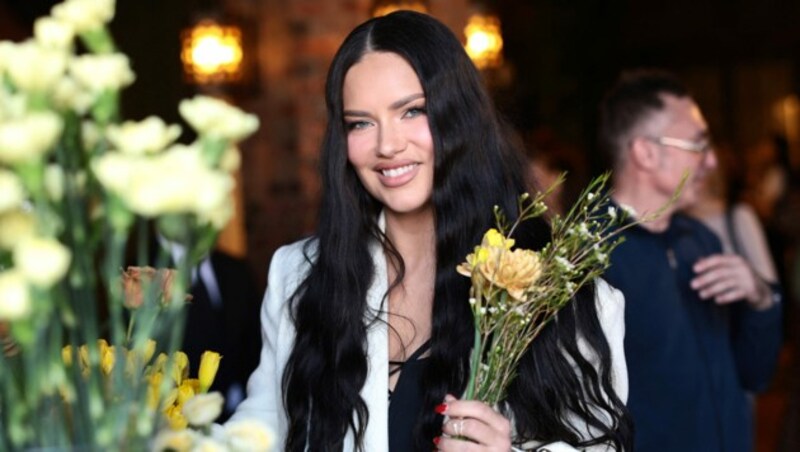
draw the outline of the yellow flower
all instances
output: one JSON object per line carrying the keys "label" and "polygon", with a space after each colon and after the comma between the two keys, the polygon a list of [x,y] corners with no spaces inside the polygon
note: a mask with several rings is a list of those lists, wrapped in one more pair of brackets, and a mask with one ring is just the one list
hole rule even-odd
{"label": "yellow flower", "polygon": [[219,392],[210,392],[212,393],[199,394],[186,401],[183,405],[181,411],[190,425],[198,427],[209,425],[221,414],[224,402],[224,399]]}
{"label": "yellow flower", "polygon": [[529,292],[542,273],[541,264],[539,254],[533,251],[521,249],[511,250],[515,240],[506,238],[495,229],[490,229],[484,236],[481,246],[475,248],[475,252],[467,256],[466,261],[457,267],[458,273],[474,278],[476,284],[482,287],[495,286],[506,290],[511,297],[518,300],[523,300],[525,292]]}
{"label": "yellow flower", "polygon": [[48,288],[63,278],[68,271],[71,259],[71,250],[53,238],[38,237],[40,238],[30,238],[21,242],[13,251],[14,263],[24,275],[28,281],[37,286],[44,288]]}
{"label": "yellow flower", "polygon": [[72,366],[73,360],[73,348],[71,345],[67,345],[62,348],[62,359],[65,365],[68,367]]}
{"label": "yellow flower", "polygon": [[212,385],[220,364],[221,356],[219,353],[211,351],[205,351],[202,355],[198,375],[200,383],[201,392],[207,392]]}
{"label": "yellow flower", "polygon": [[105,375],[109,375],[113,369],[115,362],[116,358],[115,353],[115,346],[110,346],[106,345],[106,347],[101,348],[101,370]]}
{"label": "yellow flower", "polygon": [[4,271],[0,273],[0,320],[16,320],[27,317],[30,313],[32,308],[29,289],[23,274],[19,270],[14,269]]}
{"label": "yellow flower", "polygon": [[177,386],[188,376],[189,368],[189,361],[188,357],[185,352],[179,351],[173,352],[173,363],[170,374]]}
{"label": "yellow flower", "polygon": [[186,380],[177,388],[176,398],[179,405],[182,405],[188,400],[195,396],[195,390],[191,384],[185,384]]}
{"label": "yellow flower", "polygon": [[244,419],[227,422],[224,427],[227,436],[232,450],[237,451],[265,451],[270,450],[274,442],[274,434],[267,425],[260,421],[253,419]]}
{"label": "yellow flower", "polygon": [[177,430],[186,428],[188,426],[188,422],[186,417],[183,413],[181,407],[175,405],[168,407],[165,411],[165,415],[169,425],[171,429]]}
{"label": "yellow flower", "polygon": [[163,380],[163,374],[159,373],[154,373],[147,376],[149,383],[147,390],[147,405],[151,410],[155,410],[158,406],[158,402],[160,397],[160,387]]}

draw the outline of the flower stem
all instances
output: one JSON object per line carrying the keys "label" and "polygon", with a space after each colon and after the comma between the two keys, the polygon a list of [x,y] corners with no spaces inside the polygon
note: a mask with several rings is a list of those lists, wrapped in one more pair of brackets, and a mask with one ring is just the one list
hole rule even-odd
{"label": "flower stem", "polygon": [[478,316],[473,314],[474,318],[474,340],[470,360],[470,374],[464,398],[466,400],[472,400],[476,394],[476,380],[478,370],[481,364],[482,345],[481,342],[481,332],[479,326]]}

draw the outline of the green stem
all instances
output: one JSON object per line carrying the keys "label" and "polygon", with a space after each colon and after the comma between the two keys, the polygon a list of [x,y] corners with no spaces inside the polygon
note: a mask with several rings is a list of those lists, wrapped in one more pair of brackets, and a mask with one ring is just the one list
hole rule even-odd
{"label": "green stem", "polygon": [[464,397],[465,400],[471,400],[475,397],[476,391],[476,379],[479,368],[481,364],[482,344],[478,316],[474,315],[474,340],[470,360],[470,374],[469,379]]}

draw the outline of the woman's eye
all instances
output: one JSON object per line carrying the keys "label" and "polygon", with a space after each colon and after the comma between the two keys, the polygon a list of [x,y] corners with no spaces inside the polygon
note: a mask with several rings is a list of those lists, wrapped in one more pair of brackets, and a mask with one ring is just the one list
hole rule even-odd
{"label": "woman's eye", "polygon": [[404,116],[407,118],[412,118],[417,117],[417,116],[426,114],[426,111],[424,107],[410,107],[406,112]]}
{"label": "woman's eye", "polygon": [[368,127],[369,123],[366,121],[349,121],[347,122],[346,123],[346,129],[349,131],[364,129],[364,128]]}

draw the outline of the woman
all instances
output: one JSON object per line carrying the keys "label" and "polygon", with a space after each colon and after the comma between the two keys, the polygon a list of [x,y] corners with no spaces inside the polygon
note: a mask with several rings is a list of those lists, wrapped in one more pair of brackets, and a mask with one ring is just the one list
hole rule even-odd
{"label": "woman", "polygon": [[[312,239],[280,248],[273,257],[262,315],[264,342],[261,363],[248,384],[249,395],[235,417],[253,416],[271,422],[286,450],[485,450],[510,450],[512,441],[535,440],[537,444],[560,440],[579,445],[610,444],[619,449],[630,444],[630,426],[622,400],[628,391],[622,350],[622,297],[603,283],[598,285],[598,313],[593,286],[584,290],[536,340],[519,367],[519,374],[499,412],[479,402],[455,399],[465,388],[473,330],[468,298],[469,279],[457,274],[455,268],[480,240],[484,231],[493,225],[492,207],[499,204],[509,215],[516,212],[516,198],[525,188],[522,160],[492,105],[479,76],[457,39],[446,27],[427,15],[400,11],[359,25],[345,40],[334,59],[328,75],[326,97],[329,121],[322,150],[323,193],[318,232]],[[550,237],[548,227],[539,220],[528,222],[517,243],[526,247],[542,247]]]}

